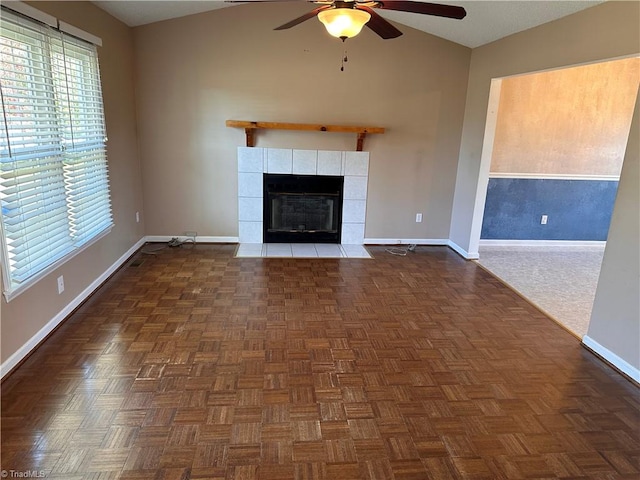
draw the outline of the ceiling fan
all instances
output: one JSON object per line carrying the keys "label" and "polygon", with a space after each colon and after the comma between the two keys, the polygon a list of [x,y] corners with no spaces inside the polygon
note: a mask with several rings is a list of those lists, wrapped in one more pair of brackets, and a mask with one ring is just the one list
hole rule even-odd
{"label": "ceiling fan", "polygon": [[[356,36],[365,25],[382,38],[389,39],[401,36],[402,32],[395,27],[376,12],[375,9],[382,9],[422,14],[457,19],[463,19],[467,14],[463,7],[414,1],[380,0],[308,0],[309,2],[321,5],[313,10],[274,29],[281,30],[288,29],[316,16],[325,26],[328,32],[333,36],[344,40]],[[281,0],[255,0],[260,2],[283,1]]]}

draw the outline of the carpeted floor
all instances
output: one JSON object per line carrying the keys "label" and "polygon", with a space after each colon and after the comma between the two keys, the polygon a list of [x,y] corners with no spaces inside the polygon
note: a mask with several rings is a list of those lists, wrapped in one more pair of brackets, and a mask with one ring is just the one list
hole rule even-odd
{"label": "carpeted floor", "polygon": [[478,263],[508,284],[553,318],[579,337],[583,337],[587,332],[605,246],[598,247],[481,247]]}

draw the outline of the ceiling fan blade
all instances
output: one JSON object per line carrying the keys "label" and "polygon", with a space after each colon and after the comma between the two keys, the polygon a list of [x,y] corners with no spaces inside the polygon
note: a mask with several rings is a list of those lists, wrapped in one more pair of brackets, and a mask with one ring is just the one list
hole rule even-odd
{"label": "ceiling fan blade", "polygon": [[282,30],[290,28],[295,26],[307,20],[316,16],[319,12],[332,7],[328,5],[324,5],[313,10],[297,18],[274,29],[275,30]]}
{"label": "ceiling fan blade", "polygon": [[388,1],[379,1],[375,7],[376,8],[407,12],[430,15],[456,19],[461,19],[466,16],[466,12],[463,7],[439,4],[417,2],[415,1],[402,1],[390,0]]}
{"label": "ceiling fan blade", "polygon": [[370,20],[365,25],[383,39],[389,39],[396,38],[402,35],[403,33],[369,7],[360,5],[356,8],[368,12],[371,16]]}

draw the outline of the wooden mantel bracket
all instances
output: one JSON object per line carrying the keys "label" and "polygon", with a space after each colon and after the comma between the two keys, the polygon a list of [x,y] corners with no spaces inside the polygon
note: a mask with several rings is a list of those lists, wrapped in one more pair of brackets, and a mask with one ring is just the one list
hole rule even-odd
{"label": "wooden mantel bracket", "polygon": [[287,130],[310,131],[338,132],[343,133],[357,133],[357,138],[356,151],[363,151],[364,141],[367,134],[383,134],[386,130],[381,127],[348,126],[309,124],[271,122],[260,122],[231,120],[227,120],[225,126],[235,128],[244,128],[246,136],[246,147],[255,147],[255,129],[274,129]]}

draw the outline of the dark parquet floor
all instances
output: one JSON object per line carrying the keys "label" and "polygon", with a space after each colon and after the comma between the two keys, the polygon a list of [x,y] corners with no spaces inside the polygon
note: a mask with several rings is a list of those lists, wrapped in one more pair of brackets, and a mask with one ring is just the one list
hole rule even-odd
{"label": "dark parquet floor", "polygon": [[370,248],[375,259],[234,259],[235,245],[198,245],[164,250],[155,256],[137,255],[39,347],[2,385],[1,467],[10,479],[24,471],[50,479],[258,480],[577,479],[640,479],[640,396],[636,387],[579,345],[579,341],[485,271],[443,247],[422,247],[405,257],[388,255],[382,247]]}

